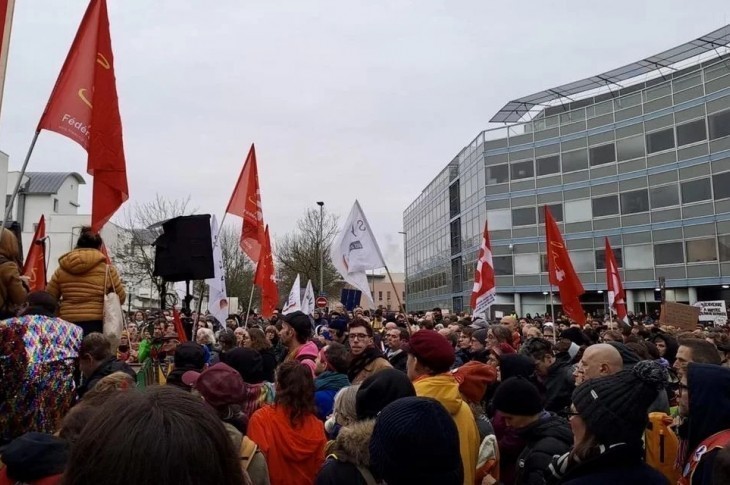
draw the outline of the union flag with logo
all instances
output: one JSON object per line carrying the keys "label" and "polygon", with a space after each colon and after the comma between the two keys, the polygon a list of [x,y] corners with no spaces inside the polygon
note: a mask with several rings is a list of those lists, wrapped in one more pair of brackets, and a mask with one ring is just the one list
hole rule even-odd
{"label": "union flag with logo", "polygon": [[586,317],[581,305],[579,298],[585,291],[581,282],[573,267],[568,251],[558,227],[547,206],[544,206],[547,247],[548,271],[550,284],[558,287],[561,302],[564,313],[575,322],[581,325],[585,325]]}

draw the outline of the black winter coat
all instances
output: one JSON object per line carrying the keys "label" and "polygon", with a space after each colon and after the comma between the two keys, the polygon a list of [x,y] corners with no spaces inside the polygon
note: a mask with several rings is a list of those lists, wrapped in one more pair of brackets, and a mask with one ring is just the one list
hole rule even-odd
{"label": "black winter coat", "polygon": [[407,371],[406,366],[407,358],[408,354],[404,351],[400,351],[395,355],[388,357],[388,360],[392,366],[392,367],[405,373]]}
{"label": "black winter coat", "polygon": [[569,354],[567,352],[557,355],[555,361],[548,370],[548,374],[544,384],[546,388],[545,399],[545,410],[557,413],[562,411],[571,404],[572,398],[572,394],[575,389],[575,382],[573,376],[573,367]]}
{"label": "black winter coat", "polygon": [[661,473],[644,463],[642,459],[643,453],[641,446],[632,447],[623,443],[610,448],[604,453],[568,469],[563,477],[558,483],[565,485],[666,485],[670,483]]}
{"label": "black winter coat", "polygon": [[136,374],[132,368],[127,363],[117,360],[116,357],[111,357],[101,363],[88,379],[84,379],[84,381],[79,388],[77,392],[79,399],[83,397],[85,393],[92,389],[102,378],[116,372],[123,372],[127,374],[136,381]]}
{"label": "black winter coat", "polygon": [[552,413],[545,413],[537,422],[525,428],[518,430],[518,435],[526,441],[526,446],[518,458],[517,463],[517,471],[514,484],[519,485],[544,485],[546,481],[546,473],[554,455],[562,455],[569,451],[573,443],[573,436],[569,423],[564,419]]}
{"label": "black winter coat", "polygon": [[277,358],[273,348],[267,348],[269,349],[264,349],[259,352],[262,358],[263,366],[263,377],[266,382],[274,382],[275,378],[275,371],[277,364]]}

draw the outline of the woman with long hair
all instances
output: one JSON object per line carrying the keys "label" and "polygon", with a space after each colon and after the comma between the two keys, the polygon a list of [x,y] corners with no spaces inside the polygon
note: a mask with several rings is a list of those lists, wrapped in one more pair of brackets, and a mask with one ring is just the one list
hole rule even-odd
{"label": "woman with long hair", "polygon": [[279,330],[275,325],[270,325],[265,328],[265,334],[267,339],[271,344],[278,363],[283,362],[287,354],[287,350],[280,341]]}
{"label": "woman with long hair", "polygon": [[0,243],[0,318],[7,318],[15,316],[17,311],[25,301],[28,291],[27,282],[21,276],[22,266],[20,263],[20,256],[17,238],[10,230],[3,228]]}
{"label": "woman with long hair", "polygon": [[276,356],[272,348],[271,342],[267,338],[263,331],[258,328],[251,328],[248,332],[250,339],[250,347],[259,352],[262,358],[263,366],[264,380],[268,382],[274,382],[275,372],[277,364]]}
{"label": "woman with long hair", "polygon": [[322,422],[317,418],[314,397],[315,388],[310,369],[296,361],[282,363],[277,372],[276,381],[276,395],[274,404],[262,408],[255,412],[249,421],[248,436],[257,443],[266,456],[269,466],[271,485],[281,485],[295,483],[304,485],[313,483],[316,475],[324,459],[324,448],[327,441]]}

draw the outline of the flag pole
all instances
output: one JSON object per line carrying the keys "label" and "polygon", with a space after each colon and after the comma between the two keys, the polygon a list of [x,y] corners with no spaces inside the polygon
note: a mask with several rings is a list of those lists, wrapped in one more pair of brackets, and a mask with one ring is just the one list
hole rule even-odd
{"label": "flag pole", "polygon": [[553,325],[553,339],[555,343],[555,334],[557,331],[557,327],[554,308],[554,300],[552,288],[551,284],[550,291],[550,298],[551,314],[551,318]]}
{"label": "flag pole", "polygon": [[256,287],[255,282],[252,286],[249,299],[247,311],[245,316],[245,320],[244,325],[247,325],[248,320],[250,311],[252,305],[252,301],[254,293]]}
{"label": "flag pole", "polygon": [[[2,222],[0,224],[0,228],[4,228],[11,215],[13,204],[19,192],[23,177],[26,172],[28,164],[38,138],[40,130],[37,130],[33,137],[16,183],[10,199],[7,203],[7,205]],[[0,242],[2,239],[3,230],[0,234]]]}
{"label": "flag pole", "polygon": [[390,272],[386,264],[385,269],[390,281],[397,299],[400,310],[406,318],[406,325],[409,335],[411,335],[411,330],[410,325],[407,321],[407,315],[399,294],[396,288]]}

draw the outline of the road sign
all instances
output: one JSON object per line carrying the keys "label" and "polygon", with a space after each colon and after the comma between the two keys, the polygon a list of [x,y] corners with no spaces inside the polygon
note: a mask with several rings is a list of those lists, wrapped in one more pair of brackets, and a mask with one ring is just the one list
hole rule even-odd
{"label": "road sign", "polygon": [[321,296],[316,299],[316,305],[318,308],[322,308],[326,307],[328,302],[326,298],[322,296]]}

